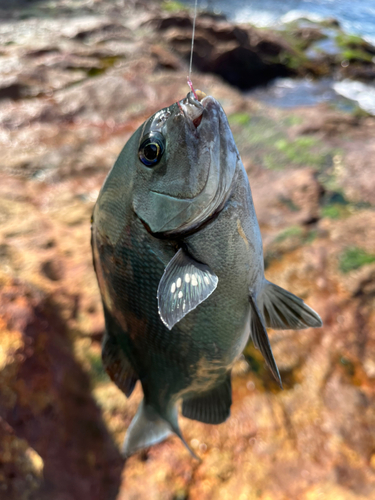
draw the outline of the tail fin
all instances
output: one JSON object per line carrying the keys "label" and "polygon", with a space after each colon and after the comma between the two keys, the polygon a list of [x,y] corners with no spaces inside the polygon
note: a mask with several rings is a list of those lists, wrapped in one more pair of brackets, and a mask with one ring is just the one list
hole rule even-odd
{"label": "tail fin", "polygon": [[257,297],[260,311],[263,313],[265,320],[267,326],[276,329],[304,329],[310,327],[322,327],[322,320],[316,312],[304,303],[302,299],[274,284],[267,281],[262,291]]}
{"label": "tail fin", "polygon": [[147,404],[143,399],[128,429],[126,437],[122,449],[123,455],[127,458],[136,452],[140,450],[158,443],[164,440],[173,432],[179,437],[194,458],[199,459],[191,450],[184,439],[179,428],[178,423],[177,409],[175,405],[171,412],[170,418],[166,419],[161,417],[153,407]]}

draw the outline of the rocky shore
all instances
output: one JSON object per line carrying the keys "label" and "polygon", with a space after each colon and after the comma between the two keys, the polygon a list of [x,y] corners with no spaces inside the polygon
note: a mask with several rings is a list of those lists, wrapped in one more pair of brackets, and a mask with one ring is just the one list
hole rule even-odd
{"label": "rocky shore", "polygon": [[[221,426],[209,426],[181,418],[182,432],[203,462],[194,462],[175,437],[124,462],[118,450],[142,395],[139,386],[129,401],[114,385],[102,369],[100,357],[103,322],[101,304],[91,260],[90,239],[90,215],[101,184],[125,142],[148,116],[185,95],[192,20],[186,12],[173,10],[170,3],[67,0],[59,2],[19,2],[17,8],[0,5],[0,145],[2,159],[0,193],[0,495],[10,500],[209,500],[213,499],[308,500],[323,499],[366,500],[375,496],[375,175],[374,118],[362,112],[345,113],[328,104],[284,110],[269,107],[240,92],[281,75],[373,78],[373,48],[356,37],[345,36],[333,21],[319,27],[304,20],[276,32],[231,24],[218,16],[203,15],[198,18],[193,81],[195,86],[219,99],[226,111],[249,178],[264,242],[267,278],[304,298],[321,316],[325,326],[320,330],[269,332],[284,384],[284,392],[275,385],[258,352],[250,347],[235,368],[232,417]],[[323,52],[321,41],[334,39],[339,51]]]}

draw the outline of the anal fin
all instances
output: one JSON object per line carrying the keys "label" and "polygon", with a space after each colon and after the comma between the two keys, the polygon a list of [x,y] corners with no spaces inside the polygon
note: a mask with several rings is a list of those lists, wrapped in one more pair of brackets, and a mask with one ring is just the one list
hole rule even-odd
{"label": "anal fin", "polygon": [[195,397],[184,400],[182,404],[182,414],[187,418],[210,424],[219,424],[225,421],[230,416],[230,409],[232,402],[231,375],[228,373],[224,382],[216,387]]}
{"label": "anal fin", "polygon": [[104,367],[113,382],[124,392],[127,397],[130,397],[131,393],[132,393],[138,378],[126,355],[121,348],[117,341],[115,336],[108,333],[106,333],[103,340],[102,351],[102,359]]}
{"label": "anal fin", "polygon": [[250,294],[249,299],[251,307],[251,318],[250,322],[251,332],[252,339],[256,348],[259,349],[263,356],[274,377],[279,384],[282,389],[282,383],[278,368],[275,361],[272,351],[267,332],[264,324],[263,319],[254,298]]}

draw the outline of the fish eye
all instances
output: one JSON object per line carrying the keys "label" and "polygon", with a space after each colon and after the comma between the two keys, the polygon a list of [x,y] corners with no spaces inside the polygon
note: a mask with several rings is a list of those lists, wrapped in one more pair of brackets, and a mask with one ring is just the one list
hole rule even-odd
{"label": "fish eye", "polygon": [[144,165],[148,167],[152,167],[156,165],[160,160],[164,152],[165,146],[165,140],[161,133],[157,132],[150,132],[143,140],[139,148],[138,155],[140,160]]}

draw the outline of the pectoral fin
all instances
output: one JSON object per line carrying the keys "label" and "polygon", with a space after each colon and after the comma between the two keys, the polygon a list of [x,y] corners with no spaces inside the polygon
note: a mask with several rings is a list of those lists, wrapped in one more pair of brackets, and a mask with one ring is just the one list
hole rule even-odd
{"label": "pectoral fin", "polygon": [[198,262],[187,254],[183,249],[180,249],[168,264],[160,281],[157,294],[159,314],[164,324],[170,329],[186,315],[209,297],[217,287],[218,278],[210,269],[207,265]]}
{"label": "pectoral fin", "polygon": [[258,298],[259,306],[264,315],[267,326],[276,329],[304,329],[310,327],[322,327],[322,320],[316,312],[304,303],[302,299],[272,283],[267,282]]}
{"label": "pectoral fin", "polygon": [[282,383],[278,368],[275,361],[272,351],[268,336],[263,320],[262,316],[259,310],[255,300],[251,295],[249,299],[251,307],[251,319],[250,323],[252,339],[256,348],[260,350],[267,364],[276,380],[282,389]]}
{"label": "pectoral fin", "polygon": [[231,375],[228,373],[224,382],[210,391],[201,394],[195,397],[184,400],[182,406],[182,413],[185,417],[205,423],[214,424],[218,424],[223,422],[230,416],[230,409],[232,402]]}

